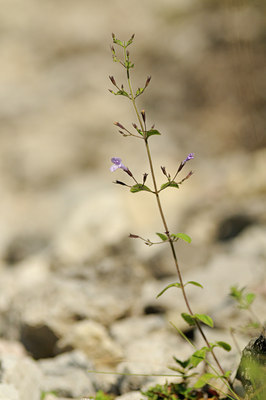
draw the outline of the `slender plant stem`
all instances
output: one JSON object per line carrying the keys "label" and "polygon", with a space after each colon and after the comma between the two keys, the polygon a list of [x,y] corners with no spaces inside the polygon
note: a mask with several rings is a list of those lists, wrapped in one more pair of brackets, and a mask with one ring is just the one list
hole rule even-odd
{"label": "slender plant stem", "polygon": [[[140,114],[136,105],[135,98],[133,92],[130,77],[129,70],[127,67],[127,78],[129,90],[130,90],[131,100],[142,131],[150,169],[154,188],[154,193],[156,197],[157,204],[162,221],[164,228],[166,236],[167,235],[170,246],[181,288],[184,300],[187,308],[191,316],[195,316],[190,306],[185,289],[182,276],[177,257],[173,241],[170,234],[164,213],[162,207],[158,189],[155,176],[148,140],[143,123],[141,119]],[[222,375],[224,375],[224,371],[217,358],[200,324],[195,318],[194,320],[196,325],[198,329],[208,348],[210,348],[211,353]]]}

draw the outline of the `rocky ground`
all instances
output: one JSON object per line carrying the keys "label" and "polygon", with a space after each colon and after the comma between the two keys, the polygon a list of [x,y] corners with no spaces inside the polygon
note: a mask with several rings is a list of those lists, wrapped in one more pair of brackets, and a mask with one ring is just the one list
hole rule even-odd
{"label": "rocky ground", "polygon": [[[149,89],[139,104],[146,109],[148,121],[164,134],[152,138],[151,147],[159,180],[163,182],[160,165],[173,172],[189,152],[195,152],[195,158],[186,168],[196,173],[178,190],[170,189],[161,197],[172,232],[184,232],[192,236],[192,244],[178,243],[177,249],[184,279],[199,281],[205,288],[189,287],[188,293],[193,311],[211,315],[215,322],[215,329],[204,329],[211,340],[227,340],[234,348],[229,354],[217,351],[225,368],[236,370],[240,356],[229,330],[235,328],[238,345],[242,349],[257,332],[253,330],[243,331],[239,328],[249,322],[249,313],[238,310],[228,294],[232,285],[245,286],[256,294],[253,310],[261,322],[265,322],[266,278],[266,201],[265,68],[265,6],[261,0],[252,5],[246,0],[221,2],[214,0],[175,0],[131,2],[127,0],[97,1],[68,0],[62,1],[4,0],[0,12],[1,33],[0,116],[1,129],[0,140],[0,400],[39,400],[42,392],[44,400],[89,398],[99,389],[127,398],[141,399],[139,390],[157,381],[164,382],[165,377],[101,374],[89,371],[153,374],[169,374],[168,366],[173,364],[172,355],[185,359],[192,349],[171,327],[170,320],[183,331],[188,331],[178,314],[186,310],[179,292],[172,288],[157,300],[156,295],[168,284],[178,280],[167,246],[146,246],[140,241],[127,238],[131,232],[154,240],[154,232],[163,231],[153,199],[145,193],[130,194],[127,189],[111,184],[114,179],[126,179],[121,171],[110,174],[111,156],[120,156],[137,177],[147,171],[144,151],[137,141],[121,137],[112,123],[117,120],[129,126],[136,120],[126,99],[110,96],[108,74],[122,82],[123,76],[118,65],[112,63],[109,47],[112,30],[122,39],[128,39],[134,31],[136,35],[132,56],[136,61],[135,86],[142,85],[150,73],[153,77]],[[189,331],[196,345],[202,345],[198,333]]]}

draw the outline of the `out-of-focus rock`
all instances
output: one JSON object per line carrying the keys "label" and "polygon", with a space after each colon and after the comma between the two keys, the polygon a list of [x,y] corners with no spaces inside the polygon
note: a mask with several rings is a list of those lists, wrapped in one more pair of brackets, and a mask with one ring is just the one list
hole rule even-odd
{"label": "out-of-focus rock", "polygon": [[139,400],[141,397],[141,392],[139,391],[133,391],[126,393],[120,396],[118,396],[117,395],[116,400]]}
{"label": "out-of-focus rock", "polygon": [[9,384],[4,384],[0,383],[0,399],[3,400],[20,400],[18,391],[17,390],[13,385]]}
{"label": "out-of-focus rock", "polygon": [[165,320],[162,316],[158,315],[147,315],[145,316],[133,316],[113,323],[110,329],[110,333],[113,338],[119,343],[124,346],[127,346],[132,340],[136,340],[155,331],[157,331],[165,328]]}
{"label": "out-of-focus rock", "polygon": [[104,327],[95,321],[84,320],[76,323],[65,335],[58,343],[58,347],[70,346],[74,348],[82,351],[97,365],[116,365],[123,356],[123,353],[120,346],[113,341]]}
{"label": "out-of-focus rock", "polygon": [[73,398],[76,397],[90,397],[95,394],[95,390],[93,386],[91,374],[87,371],[94,369],[91,362],[81,351],[76,350],[58,356],[51,359],[42,360],[38,361],[38,365],[43,373],[43,377],[41,385],[42,391],[47,392],[54,392],[58,395],[56,396]]}
{"label": "out-of-focus rock", "polygon": [[22,400],[27,400],[30,394],[32,400],[40,400],[42,374],[36,363],[28,357],[20,357],[9,355],[1,356],[1,383],[6,385],[3,390],[7,390],[7,395],[14,396],[17,391],[17,399]]}
{"label": "out-of-focus rock", "polygon": [[[125,393],[131,390],[138,390],[145,384],[152,384],[165,382],[165,374],[168,375],[172,373],[168,368],[169,365],[174,365],[173,357],[176,353],[181,359],[186,358],[191,354],[191,350],[190,345],[183,340],[178,334],[179,333],[165,329],[159,331],[155,331],[146,336],[134,339],[126,346],[124,357],[124,361],[118,367],[118,372],[127,372],[135,374],[140,374],[140,376],[127,376],[121,379],[120,386],[121,393]],[[148,374],[145,376],[141,376],[141,374]],[[155,373],[155,377],[151,375]]]}

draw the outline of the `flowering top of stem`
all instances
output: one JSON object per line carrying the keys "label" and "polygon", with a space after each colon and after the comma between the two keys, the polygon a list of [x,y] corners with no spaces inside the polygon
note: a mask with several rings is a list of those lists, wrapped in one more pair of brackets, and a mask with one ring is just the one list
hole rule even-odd
{"label": "flowering top of stem", "polygon": [[114,158],[111,158],[111,162],[114,164],[110,167],[110,171],[113,172],[120,168],[127,172],[128,170],[128,168],[122,164],[122,162],[121,158],[116,157],[112,157]]}
{"label": "flowering top of stem", "polygon": [[196,153],[189,153],[185,160],[183,160],[182,165],[183,165],[188,161],[192,159],[194,159],[194,154]]}

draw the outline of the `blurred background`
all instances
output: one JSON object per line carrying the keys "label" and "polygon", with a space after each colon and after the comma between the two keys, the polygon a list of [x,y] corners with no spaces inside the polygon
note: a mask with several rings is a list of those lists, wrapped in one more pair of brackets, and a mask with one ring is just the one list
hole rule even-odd
{"label": "blurred background", "polygon": [[[129,194],[127,189],[111,184],[116,178],[130,182],[120,169],[112,175],[109,170],[112,156],[120,157],[137,178],[149,170],[144,151],[139,141],[121,136],[112,122],[118,121],[129,128],[136,120],[131,104],[125,98],[111,95],[108,90],[113,88],[108,76],[113,75],[119,84],[125,82],[124,70],[112,61],[110,48],[112,31],[120,40],[128,40],[134,32],[135,39],[129,50],[135,65],[132,75],[134,88],[143,87],[148,75],[153,76],[148,89],[139,99],[138,106],[145,109],[149,125],[154,124],[163,135],[151,137],[151,148],[159,183],[165,182],[159,166],[173,173],[188,153],[195,152],[195,159],[187,164],[185,174],[192,169],[195,173],[178,191],[171,189],[161,196],[172,232],[185,232],[193,238],[192,245],[180,244],[178,250],[183,268],[193,278],[212,280],[205,299],[201,301],[193,291],[192,298],[202,311],[210,312],[210,297],[219,310],[219,317],[231,284],[249,285],[261,298],[259,313],[262,318],[266,295],[265,275],[266,257],[266,141],[265,126],[266,104],[266,3],[262,0],[166,0],[162,1],[96,0],[2,0],[0,10],[0,199],[0,288],[0,334],[3,339],[19,341],[35,359],[47,358],[78,348],[96,363],[101,359],[130,358],[126,344],[112,328],[117,321],[153,314],[164,316],[176,310],[175,296],[156,304],[155,296],[175,273],[168,251],[160,246],[148,248],[140,242],[127,239],[129,232],[154,239],[154,233],[163,231],[153,199],[147,194]],[[115,343],[94,354],[95,345],[81,344],[80,334],[89,335],[94,322]],[[237,315],[227,312],[226,317],[221,317],[220,326],[226,329]]]}

